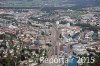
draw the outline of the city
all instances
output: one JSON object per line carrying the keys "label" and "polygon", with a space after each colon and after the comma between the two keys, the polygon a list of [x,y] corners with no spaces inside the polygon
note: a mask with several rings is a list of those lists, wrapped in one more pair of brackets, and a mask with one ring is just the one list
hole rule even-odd
{"label": "city", "polygon": [[[100,66],[100,6],[96,6],[89,4],[89,8],[87,5],[84,7],[82,6],[81,8],[76,6],[76,4],[64,4],[65,1],[67,2],[67,0],[61,1],[62,0],[53,0],[49,1],[43,0],[43,2],[40,0],[24,0],[18,1],[6,0],[2,1],[4,0],[0,1],[0,66]],[[98,0],[96,1],[100,3],[100,1]],[[78,8],[80,9],[75,9]],[[73,8],[74,6],[74,10]]]}

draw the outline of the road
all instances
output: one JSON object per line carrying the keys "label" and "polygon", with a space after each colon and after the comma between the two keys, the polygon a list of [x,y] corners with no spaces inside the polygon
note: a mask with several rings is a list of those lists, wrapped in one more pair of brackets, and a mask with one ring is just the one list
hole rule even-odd
{"label": "road", "polygon": [[[56,25],[53,24],[52,26],[54,26],[50,28],[50,33],[51,31],[50,39],[52,44],[52,48],[51,46],[49,53],[48,51],[48,58],[57,58],[59,55],[60,48],[59,44],[60,40],[59,42],[59,37],[60,33]],[[48,63],[44,63],[41,65],[39,66],[57,66],[59,64],[55,63],[51,63],[53,64]],[[51,54],[50,55],[50,53],[51,53]]]}

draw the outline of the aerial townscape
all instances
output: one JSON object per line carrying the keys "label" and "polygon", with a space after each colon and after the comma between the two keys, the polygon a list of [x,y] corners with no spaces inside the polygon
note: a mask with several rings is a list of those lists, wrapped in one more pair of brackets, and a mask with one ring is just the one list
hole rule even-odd
{"label": "aerial townscape", "polygon": [[100,66],[100,0],[53,0],[0,0],[0,66]]}

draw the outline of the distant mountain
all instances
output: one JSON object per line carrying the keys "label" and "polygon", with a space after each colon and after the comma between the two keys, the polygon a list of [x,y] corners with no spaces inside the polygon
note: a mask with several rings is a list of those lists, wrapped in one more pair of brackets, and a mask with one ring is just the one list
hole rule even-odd
{"label": "distant mountain", "polygon": [[53,7],[57,6],[55,7],[61,7],[67,4],[75,4],[75,5],[80,7],[80,6],[84,7],[93,6],[100,6],[100,0],[0,0],[0,7],[4,6],[7,7],[5,6],[9,7],[13,6],[11,7],[17,7],[15,6],[19,7],[23,7],[21,6],[28,7],[26,6],[33,7],[35,6],[36,7],[48,6],[49,8],[49,6]]}
{"label": "distant mountain", "polygon": [[64,0],[68,2],[66,3],[72,3],[83,6],[99,6],[100,4],[100,0]]}

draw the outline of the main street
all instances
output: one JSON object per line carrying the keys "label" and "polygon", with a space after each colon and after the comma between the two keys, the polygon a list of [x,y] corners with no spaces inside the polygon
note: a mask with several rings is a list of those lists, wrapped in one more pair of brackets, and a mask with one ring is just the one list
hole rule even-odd
{"label": "main street", "polygon": [[[56,25],[52,25],[52,27],[50,29],[50,39],[52,46],[49,50],[48,54],[48,58],[51,58],[49,59],[54,58],[58,58],[60,49],[59,43],[60,41],[59,42],[59,37],[60,33]],[[44,63],[40,66],[57,66],[59,64],[57,63],[51,63],[53,64],[48,63]]]}

